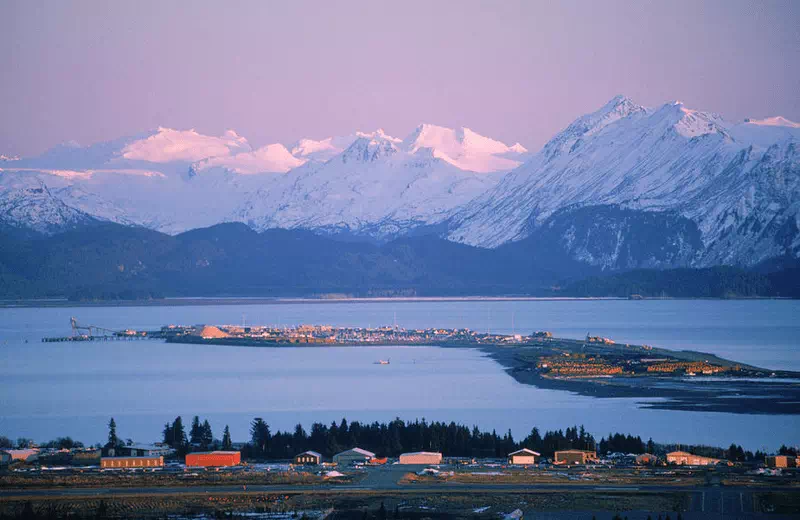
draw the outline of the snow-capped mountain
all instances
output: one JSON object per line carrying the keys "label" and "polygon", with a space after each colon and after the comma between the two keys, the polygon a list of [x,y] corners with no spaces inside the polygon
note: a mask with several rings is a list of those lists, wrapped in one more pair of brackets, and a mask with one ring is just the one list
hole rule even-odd
{"label": "snow-capped mountain", "polygon": [[413,147],[410,140],[402,141],[379,132],[367,135],[363,134],[341,153],[324,163],[309,163],[279,178],[275,182],[253,194],[233,218],[259,229],[276,227],[318,229],[369,235],[380,238],[389,238],[419,226],[439,224],[456,208],[484,192],[498,181],[502,173],[480,173],[463,169],[438,156],[435,148]]}
{"label": "snow-capped mountain", "polygon": [[256,148],[232,130],[216,137],[188,130],[161,128],[149,133],[83,147],[68,142],[34,158],[0,157],[0,218],[4,225],[51,233],[95,219],[143,226],[172,234],[224,222],[244,222],[255,229],[298,228],[389,239],[421,228],[459,242],[485,247],[516,243],[540,251],[555,248],[581,263],[608,268],[699,266],[722,264],[752,265],[779,255],[800,256],[800,125],[780,117],[732,123],[715,114],[689,109],[677,101],[648,109],[618,95],[597,111],[580,117],[533,155],[518,143],[510,146],[465,128],[451,129],[423,123],[402,140],[379,130],[317,140],[305,138],[290,146],[272,144]]}
{"label": "snow-capped mountain", "polygon": [[[624,227],[620,221],[583,219],[581,225],[564,226],[571,209],[592,207],[603,208],[614,206],[642,212],[657,212],[691,221],[702,239],[689,255],[685,250],[678,265],[753,264],[771,257],[787,254],[797,256],[800,249],[800,158],[798,154],[799,126],[782,118],[731,124],[715,114],[692,110],[675,101],[653,109],[637,105],[620,95],[595,112],[579,118],[551,140],[532,159],[503,178],[501,182],[463,208],[451,221],[449,239],[470,244],[491,247],[539,234],[557,218],[563,232],[559,244],[585,260],[609,267],[630,267],[616,264],[614,252],[624,245],[626,234],[622,232],[605,246],[609,253],[598,260],[576,246],[593,233],[608,233]],[[662,247],[689,237],[672,236]]]}
{"label": "snow-capped mountain", "polygon": [[[203,135],[194,130],[159,129],[146,134],[83,147],[71,142],[56,147],[38,157],[0,162],[0,185],[9,185],[22,179],[44,186],[67,207],[103,220],[140,225],[171,234],[228,221],[243,221],[259,230],[271,227],[327,228],[333,230],[387,236],[411,227],[440,222],[448,212],[485,191],[499,179],[501,173],[519,165],[526,152],[519,144],[510,147],[466,129],[454,130],[422,124],[407,140],[391,137],[382,130],[320,140],[303,139],[289,149],[278,143],[253,149],[245,138],[230,130],[218,137]],[[21,217],[20,224],[24,226],[27,218]]]}
{"label": "snow-capped mountain", "polygon": [[4,177],[4,182],[0,186],[0,227],[23,229],[28,229],[40,233],[48,234],[54,231],[71,229],[94,221],[92,217],[85,213],[68,206],[58,198],[51,193],[47,186],[31,176],[15,176],[8,178]]}

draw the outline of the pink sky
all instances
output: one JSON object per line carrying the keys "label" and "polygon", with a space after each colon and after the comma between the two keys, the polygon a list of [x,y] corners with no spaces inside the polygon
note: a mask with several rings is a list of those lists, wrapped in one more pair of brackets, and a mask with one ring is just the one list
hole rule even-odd
{"label": "pink sky", "polygon": [[256,146],[275,142],[290,143],[302,137],[320,138],[380,127],[402,138],[422,121],[451,127],[464,126],[509,143],[519,141],[533,151],[577,116],[592,111],[620,92],[647,106],[678,98],[690,107],[717,112],[732,120],[780,115],[800,121],[800,2],[717,1],[713,2],[409,2],[38,2],[5,0],[0,5],[0,153],[31,155],[69,139],[85,144],[139,133],[160,126],[191,128],[216,136],[232,127]]}

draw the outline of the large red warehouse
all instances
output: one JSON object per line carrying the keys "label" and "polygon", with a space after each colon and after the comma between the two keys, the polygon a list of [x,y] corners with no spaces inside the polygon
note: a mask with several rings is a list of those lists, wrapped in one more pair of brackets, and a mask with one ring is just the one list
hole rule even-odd
{"label": "large red warehouse", "polygon": [[186,466],[208,467],[227,466],[233,466],[241,464],[241,453],[238,451],[214,451],[212,452],[200,452],[187,454],[185,461]]}

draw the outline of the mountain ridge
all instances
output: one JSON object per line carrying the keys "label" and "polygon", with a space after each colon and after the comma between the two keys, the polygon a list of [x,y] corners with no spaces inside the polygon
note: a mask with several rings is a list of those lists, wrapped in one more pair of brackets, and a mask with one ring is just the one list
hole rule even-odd
{"label": "mountain ridge", "polygon": [[[84,147],[66,143],[35,158],[0,158],[0,208],[4,209],[3,225],[52,234],[92,220],[142,226],[172,234],[225,222],[242,222],[259,231],[273,228],[306,229],[338,236],[362,237],[385,242],[404,236],[430,232],[456,242],[492,248],[534,237],[570,251],[571,258],[607,270],[642,267],[699,267],[724,264],[751,266],[773,257],[800,255],[800,125],[779,117],[733,124],[716,114],[690,109],[675,101],[648,109],[619,94],[597,110],[577,118],[535,153],[483,136],[465,127],[453,129],[422,123],[403,140],[379,130],[317,140],[304,139],[287,147],[280,143],[254,148],[232,129],[217,137],[166,128]],[[658,240],[645,239],[644,230]]]}

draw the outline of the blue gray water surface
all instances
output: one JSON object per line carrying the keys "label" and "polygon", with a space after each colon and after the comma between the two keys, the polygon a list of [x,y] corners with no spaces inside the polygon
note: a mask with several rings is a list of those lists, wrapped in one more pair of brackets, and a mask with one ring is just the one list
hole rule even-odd
{"label": "blue gray water surface", "polygon": [[[0,308],[0,436],[29,437],[42,441],[65,435],[91,443],[103,441],[108,418],[114,415],[121,436],[144,442],[157,440],[165,422],[181,414],[185,420],[196,414],[209,419],[218,437],[227,423],[235,440],[246,440],[250,419],[263,416],[275,430],[318,421],[414,419],[457,421],[524,437],[534,425],[543,430],[583,424],[598,437],[612,431],[624,431],[661,441],[726,445],[736,441],[752,449],[800,443],[800,416],[762,416],[644,409],[636,399],[598,399],[519,384],[492,360],[474,350],[427,347],[305,348],[267,349],[165,344],[157,341],[41,344],[43,336],[68,335],[70,315],[82,322],[111,328],[155,329],[165,324],[236,323],[283,325],[322,323],[340,326],[375,326],[396,323],[404,327],[462,327],[508,333],[550,329],[556,336],[580,338],[588,333],[612,337],[619,342],[644,343],[667,348],[700,350],[767,368],[800,370],[800,302],[794,301],[514,301],[334,303],[184,306]],[[391,366],[375,365],[375,360],[391,358]]]}

